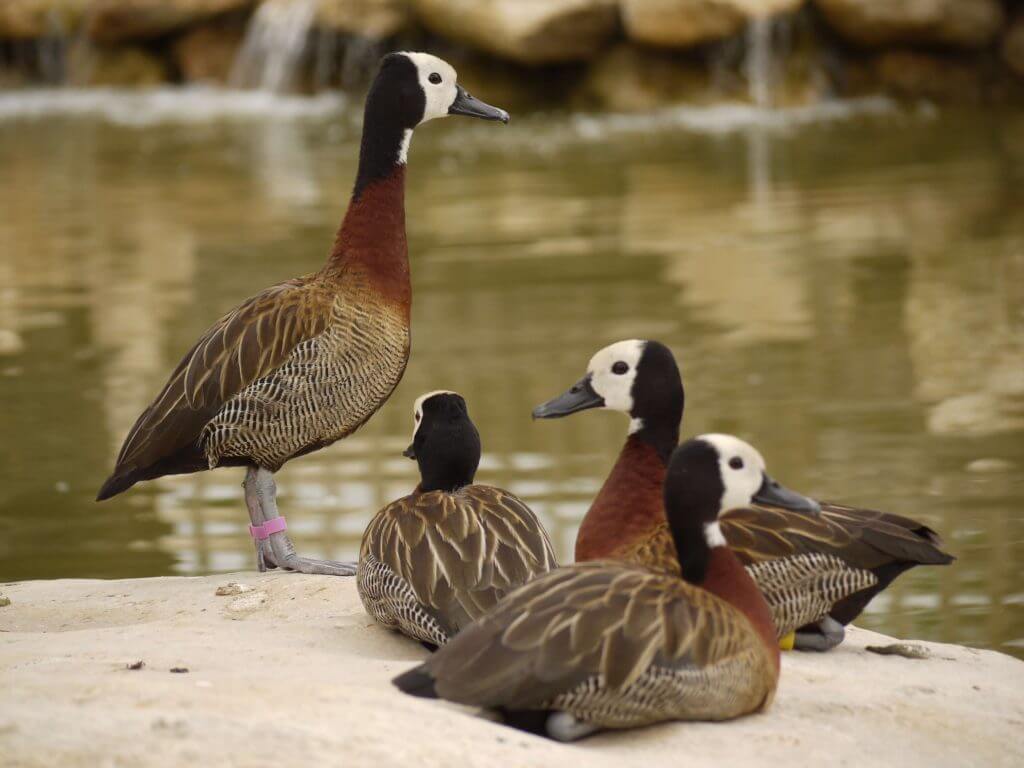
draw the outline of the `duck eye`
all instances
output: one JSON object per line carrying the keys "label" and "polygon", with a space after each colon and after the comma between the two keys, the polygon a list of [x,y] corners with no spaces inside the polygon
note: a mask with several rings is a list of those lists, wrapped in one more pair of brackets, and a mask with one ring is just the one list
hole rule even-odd
{"label": "duck eye", "polygon": [[736,470],[740,470],[744,467],[744,463],[741,457],[734,457],[730,459],[729,464],[730,467]]}
{"label": "duck eye", "polygon": [[442,76],[438,73],[434,72],[429,75],[428,79],[430,83],[436,85],[442,83]]}
{"label": "duck eye", "polygon": [[628,372],[630,366],[625,362],[619,361],[614,363],[611,369],[613,373],[618,375],[622,375]]}
{"label": "duck eye", "polygon": [[415,421],[418,422],[420,421],[421,417],[420,413],[415,413],[414,418]]}

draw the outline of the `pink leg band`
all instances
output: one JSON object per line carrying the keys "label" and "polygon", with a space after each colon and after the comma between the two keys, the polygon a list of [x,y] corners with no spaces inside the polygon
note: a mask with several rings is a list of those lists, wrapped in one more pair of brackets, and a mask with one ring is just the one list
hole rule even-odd
{"label": "pink leg band", "polygon": [[284,517],[280,516],[270,520],[259,526],[250,525],[249,530],[253,539],[258,540],[265,540],[272,534],[287,530],[287,525]]}

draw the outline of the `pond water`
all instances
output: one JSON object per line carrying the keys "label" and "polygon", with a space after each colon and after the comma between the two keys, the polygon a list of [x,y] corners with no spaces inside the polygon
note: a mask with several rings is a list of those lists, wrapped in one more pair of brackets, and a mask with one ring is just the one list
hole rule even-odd
{"label": "pond water", "polygon": [[[291,463],[279,474],[280,499],[299,548],[306,555],[353,559],[368,515],[414,486],[416,466],[399,455],[410,437],[412,400],[423,391],[448,387],[464,393],[484,439],[485,457],[479,480],[510,488],[539,512],[568,560],[576,527],[623,441],[626,423],[618,414],[590,412],[556,422],[530,422],[531,408],[576,381],[594,350],[621,337],[651,337],[671,345],[682,364],[688,396],[684,432],[733,431],[758,445],[778,479],[813,496],[909,514],[938,529],[959,561],[950,568],[915,569],[875,601],[859,623],[898,635],[959,642],[1024,654],[1024,115],[936,114],[869,103],[811,113],[768,113],[725,107],[632,119],[532,113],[505,127],[451,120],[419,130],[411,150],[407,210],[415,296],[413,357],[401,387],[368,426],[345,442]],[[338,102],[245,103],[226,114],[168,94],[143,101],[102,93],[53,112],[45,100],[0,104],[0,243],[0,581],[64,577],[134,577],[250,569],[254,563],[237,469],[153,481],[101,505],[92,501],[128,429],[192,341],[221,313],[260,288],[319,267],[347,203],[358,149],[358,120]]]}

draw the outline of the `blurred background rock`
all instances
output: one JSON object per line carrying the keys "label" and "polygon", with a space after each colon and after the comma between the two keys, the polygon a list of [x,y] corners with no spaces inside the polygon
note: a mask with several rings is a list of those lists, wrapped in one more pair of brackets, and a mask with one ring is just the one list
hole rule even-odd
{"label": "blurred background rock", "polygon": [[832,97],[879,93],[899,98],[973,104],[1024,100],[1024,3],[1019,0],[5,0],[0,5],[0,88],[45,84],[148,86],[161,83],[199,83],[306,92],[340,88],[360,90],[381,53],[396,48],[430,48],[452,59],[470,85],[487,80],[492,97],[496,78],[503,101],[512,107],[559,104],[641,112],[657,105],[744,98],[763,104],[808,104]]}

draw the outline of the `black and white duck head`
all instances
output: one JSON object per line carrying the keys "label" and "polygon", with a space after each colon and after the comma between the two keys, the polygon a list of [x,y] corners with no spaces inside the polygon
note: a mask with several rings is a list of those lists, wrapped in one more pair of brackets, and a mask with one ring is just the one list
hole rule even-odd
{"label": "black and white duck head", "polygon": [[508,123],[510,118],[507,112],[475,98],[457,83],[457,73],[450,64],[431,54],[419,52],[395,52],[384,57],[366,99],[360,165],[355,188],[356,197],[369,182],[387,175],[396,165],[405,165],[413,131],[421,124],[439,118],[458,115]]}
{"label": "black and white duck head", "polygon": [[717,519],[725,512],[758,503],[804,513],[817,514],[821,507],[816,501],[786,488],[768,475],[763,457],[753,446],[734,436],[723,434],[705,434],[686,441],[673,452],[664,481],[665,506],[685,578],[698,583],[705,567],[708,548],[727,545]]}
{"label": "black and white duck head", "polygon": [[677,442],[685,398],[681,374],[671,350],[658,341],[632,339],[617,342],[598,351],[589,362],[586,375],[564,393],[533,409],[533,417],[542,419],[559,418],[587,409],[600,408],[622,412],[630,417],[629,433],[650,440],[666,460]]}
{"label": "black and white duck head", "polygon": [[422,395],[415,401],[413,441],[402,455],[417,461],[421,477],[420,490],[425,491],[441,490],[451,492],[473,483],[481,455],[481,443],[478,431],[469,416],[466,402],[462,396],[452,391],[439,390]]}

